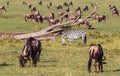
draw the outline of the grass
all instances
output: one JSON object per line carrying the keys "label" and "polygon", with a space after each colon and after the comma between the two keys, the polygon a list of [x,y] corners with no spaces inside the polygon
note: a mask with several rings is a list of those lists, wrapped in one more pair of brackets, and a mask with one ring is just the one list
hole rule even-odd
{"label": "grass", "polygon": [[[69,45],[65,46],[62,46],[60,36],[58,36],[55,42],[51,41],[42,41],[42,46],[43,48],[41,56],[41,61],[39,62],[38,63],[37,67],[29,67],[29,63],[25,68],[21,68],[19,65],[18,57],[23,47],[24,41],[20,40],[4,39],[0,39],[0,76],[119,76],[120,74],[120,56],[119,58],[120,53],[120,49],[119,45],[120,41],[120,25],[119,21],[120,17],[111,15],[111,12],[108,7],[109,4],[113,4],[117,6],[119,11],[120,9],[118,0],[100,0],[102,1],[94,0],[88,0],[84,1],[76,0],[72,0],[75,6],[71,7],[72,12],[78,6],[83,7],[87,4],[90,8],[90,11],[86,12],[84,16],[88,15],[92,10],[92,8],[90,5],[91,2],[97,2],[99,6],[99,7],[96,11],[97,13],[104,14],[109,16],[107,22],[99,23],[93,23],[92,19],[90,21],[93,26],[91,26],[95,28],[94,30],[90,30],[86,29],[82,24],[79,28],[74,27],[71,29],[81,29],[86,31],[87,33],[87,44],[88,45],[84,46],[81,44],[81,40],[76,40],[75,43],[70,46]],[[6,6],[5,2],[7,2],[7,0],[0,0],[0,5],[5,5],[7,8],[7,12],[2,15],[0,15],[0,32],[25,32],[29,33],[33,32],[38,31],[48,26],[47,22],[41,23],[34,23],[30,21],[27,24],[23,19],[23,15],[30,12],[30,11],[27,6],[23,6],[21,0],[10,0],[10,5]],[[106,64],[104,64],[104,71],[106,72],[100,73],[88,73],[87,69],[88,55],[88,50],[91,44],[98,44],[96,43],[101,43],[103,47],[106,58],[107,56]],[[31,0],[27,0],[27,2],[32,4],[38,8],[38,9],[42,15],[46,15],[51,12],[56,12],[54,13],[60,12],[55,9],[55,5],[64,2],[64,0],[51,0],[53,1],[53,5],[49,11],[46,7],[48,0],[43,0],[43,6],[39,6],[36,1]],[[65,1],[69,1],[70,0],[65,0]]]}

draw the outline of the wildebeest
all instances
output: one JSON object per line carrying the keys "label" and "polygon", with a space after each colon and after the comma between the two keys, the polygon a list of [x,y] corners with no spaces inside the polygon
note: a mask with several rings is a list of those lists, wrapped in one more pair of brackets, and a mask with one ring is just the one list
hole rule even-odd
{"label": "wildebeest", "polygon": [[109,7],[111,11],[113,8],[116,9],[116,6],[110,4]]}
{"label": "wildebeest", "polygon": [[69,16],[68,13],[64,13],[60,15],[61,17],[61,23],[65,17],[66,21],[67,20]]}
{"label": "wildebeest", "polygon": [[6,12],[7,11],[5,7],[6,6],[0,6],[0,14],[1,16],[3,10],[4,11]]}
{"label": "wildebeest", "polygon": [[69,6],[66,10],[66,12],[69,12],[70,10]]}
{"label": "wildebeest", "polygon": [[73,6],[73,2],[71,1],[67,2],[65,2],[64,1],[63,6],[70,7],[68,6]]}
{"label": "wildebeest", "polygon": [[84,10],[85,12],[89,10],[88,6],[87,5],[83,8],[83,12]]}
{"label": "wildebeest", "polygon": [[68,16],[68,21],[74,20],[78,18],[81,18],[81,11],[77,11],[77,12],[70,14],[69,18]]}
{"label": "wildebeest", "polygon": [[112,10],[112,15],[118,15],[119,17],[119,13],[118,10]]}
{"label": "wildebeest", "polygon": [[109,5],[110,10],[112,10],[112,15],[118,15],[119,17],[119,13],[116,7],[117,6],[111,5]]}
{"label": "wildebeest", "polygon": [[105,58],[104,61],[106,59],[104,55],[103,50],[101,44],[99,44],[91,46],[89,50],[89,54],[88,67],[88,72],[91,72],[92,59],[93,59],[96,61],[94,62],[95,72],[97,72],[97,67],[96,67],[98,64],[98,70],[99,72],[103,72],[103,56]]}
{"label": "wildebeest", "polygon": [[58,19],[52,19],[48,18],[48,20],[49,26],[54,25],[60,23],[60,20]]}
{"label": "wildebeest", "polygon": [[29,19],[33,20],[34,18],[34,14],[25,14],[24,16],[24,20],[27,22]]}
{"label": "wildebeest", "polygon": [[23,1],[22,3],[23,5],[27,5],[27,2]]}
{"label": "wildebeest", "polygon": [[82,13],[80,6],[79,8],[78,6],[75,10],[75,12],[80,11]]}
{"label": "wildebeest", "polygon": [[[83,19],[78,19],[77,22],[81,22],[80,24],[78,24],[78,28],[80,26],[80,24],[84,24],[88,29],[91,29],[92,24],[91,26],[89,22],[88,19],[83,21]],[[81,21],[82,21],[82,22]]]}
{"label": "wildebeest", "polygon": [[42,5],[42,0],[39,0],[38,4],[41,5]]}
{"label": "wildebeest", "polygon": [[93,19],[98,21],[99,22],[105,21],[104,22],[106,21],[108,17],[106,15],[94,14],[89,18],[93,18]]}
{"label": "wildebeest", "polygon": [[43,20],[48,20],[48,17],[50,19],[54,19],[55,17],[54,13],[51,13],[47,15],[42,15],[42,20],[45,21]]}
{"label": "wildebeest", "polygon": [[40,60],[41,48],[42,50],[41,42],[40,41],[35,39],[32,37],[31,37],[27,39],[22,50],[22,52],[19,57],[20,66],[23,67],[25,66],[29,59],[29,61],[30,63],[32,59],[32,66],[36,66],[38,61]]}
{"label": "wildebeest", "polygon": [[58,10],[62,9],[62,5],[61,4],[57,4],[59,5],[56,5],[56,7]]}
{"label": "wildebeest", "polygon": [[34,16],[34,21],[37,22],[41,22],[42,24],[43,21],[42,16],[41,16],[39,11],[35,11]]}
{"label": "wildebeest", "polygon": [[50,9],[50,8],[52,5],[52,1],[48,1],[50,2],[47,4],[48,9]]}

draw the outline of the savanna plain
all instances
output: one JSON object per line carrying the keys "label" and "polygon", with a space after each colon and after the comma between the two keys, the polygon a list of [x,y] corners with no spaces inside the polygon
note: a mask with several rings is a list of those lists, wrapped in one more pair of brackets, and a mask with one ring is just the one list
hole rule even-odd
{"label": "savanna plain", "polygon": [[[117,8],[119,12],[120,10],[120,1],[118,0],[71,0],[73,2],[73,6],[70,6],[70,12],[74,12],[75,8],[79,6],[82,8],[86,5],[88,5],[89,9],[89,11],[85,12],[83,12],[83,18],[87,16],[93,9],[90,4],[91,3],[95,2],[97,3],[99,7],[97,8],[96,13],[107,15],[107,19],[106,22],[100,22],[102,23],[94,22],[91,18],[90,21],[91,24],[94,29],[86,29],[84,25],[80,25],[79,29],[77,26],[69,29],[74,29],[74,30],[78,29],[86,31],[87,35],[87,43],[86,45],[82,45],[82,41],[81,39],[75,40],[73,44],[69,45],[63,46],[61,42],[61,36],[57,36],[55,41],[41,41],[42,43],[42,48],[41,59],[38,63],[36,67],[32,67],[27,64],[26,67],[22,68],[19,66],[19,62],[18,57],[22,50],[24,44],[24,40],[15,40],[10,38],[4,39],[0,39],[0,76],[119,76],[120,74],[120,45],[119,47],[120,41],[120,16],[115,15],[115,16],[112,15],[110,9],[109,10],[109,5],[115,5]],[[15,32],[30,33],[39,31],[49,26],[47,22],[41,23],[35,23],[31,21],[25,22],[23,16],[25,14],[30,13],[30,11],[27,6],[23,5],[22,4],[23,0],[10,0],[10,2],[8,6],[6,4],[7,0],[0,0],[0,5],[4,5],[6,7],[7,11],[0,15],[0,32],[6,32],[10,33],[11,32]],[[106,57],[105,64],[103,65],[104,69],[104,73],[95,73],[93,72],[88,74],[87,67],[89,55],[88,48],[89,50],[90,45],[94,44],[98,44],[99,42],[102,46]],[[43,0],[43,4],[42,6],[38,5],[38,0],[25,0],[25,1],[34,6],[39,10],[42,15],[45,15],[54,12],[56,16],[59,11],[65,11],[66,7],[61,10],[58,10],[54,7],[58,4],[62,4],[66,1],[67,3],[69,0],[51,0],[53,4],[51,8],[49,9],[47,8],[47,4],[50,0]],[[92,65],[92,67],[92,72],[94,69]],[[69,43],[68,41],[67,44]]]}

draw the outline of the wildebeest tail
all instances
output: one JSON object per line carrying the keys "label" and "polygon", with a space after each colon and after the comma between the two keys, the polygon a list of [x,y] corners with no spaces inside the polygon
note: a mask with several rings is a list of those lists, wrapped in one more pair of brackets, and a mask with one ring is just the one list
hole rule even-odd
{"label": "wildebeest tail", "polygon": [[89,55],[88,66],[88,71],[91,72],[92,59],[92,56],[94,51],[90,49],[89,51]]}

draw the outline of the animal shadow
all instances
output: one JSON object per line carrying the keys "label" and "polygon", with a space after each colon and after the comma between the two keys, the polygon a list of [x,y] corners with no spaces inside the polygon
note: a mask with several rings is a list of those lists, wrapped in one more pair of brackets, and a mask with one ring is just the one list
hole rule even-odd
{"label": "animal shadow", "polygon": [[112,70],[104,71],[105,72],[119,72],[120,70],[120,69],[114,69],[116,70]]}
{"label": "animal shadow", "polygon": [[5,63],[0,64],[0,67],[5,66],[13,66],[13,64],[8,64],[4,62]]}
{"label": "animal shadow", "polygon": [[[43,65],[40,65],[40,67],[56,67],[58,65],[52,64],[47,64],[49,65],[45,64],[41,64]],[[47,63],[55,63],[59,61],[53,60],[48,60],[46,61],[42,61],[40,62]]]}

